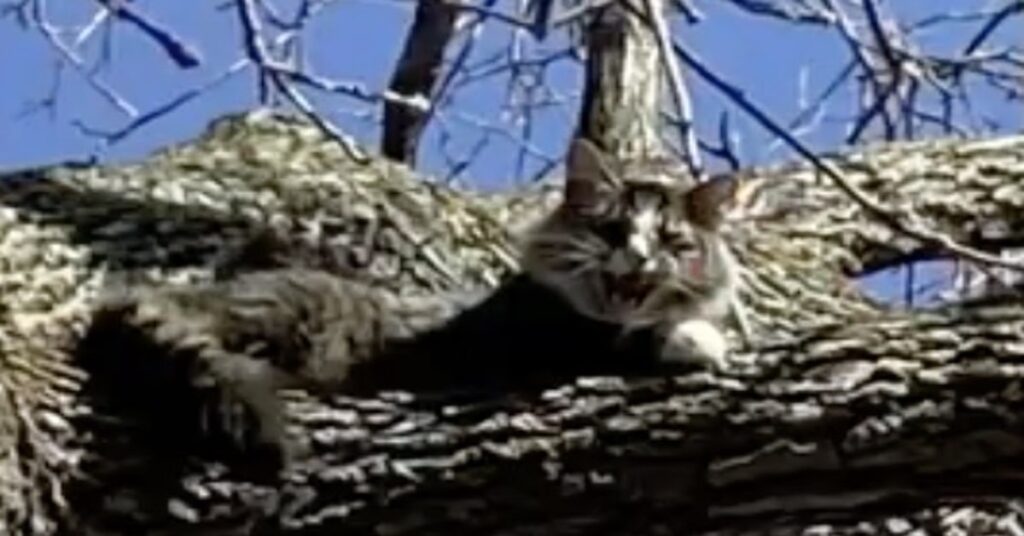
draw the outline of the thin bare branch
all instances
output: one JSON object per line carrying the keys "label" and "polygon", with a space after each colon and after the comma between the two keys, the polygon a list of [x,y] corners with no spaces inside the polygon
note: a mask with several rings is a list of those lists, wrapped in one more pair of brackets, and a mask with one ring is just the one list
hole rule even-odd
{"label": "thin bare branch", "polygon": [[792,22],[829,25],[833,23],[833,13],[829,10],[809,3],[802,0],[727,0],[731,3],[744,10],[754,14]]}
{"label": "thin bare branch", "polygon": [[123,0],[95,0],[115,16],[120,19],[131,24],[161,47],[164,51],[180,68],[187,69],[199,66],[202,62],[201,56],[198,51],[189,45],[171,30],[143,13],[135,3],[129,3]]}
{"label": "thin bare branch", "polygon": [[487,121],[487,120],[468,113],[457,111],[438,111],[436,115],[438,121],[444,124],[453,121],[472,127],[492,136],[502,138],[521,150],[544,163],[545,169],[559,164],[559,159],[548,154],[528,140],[524,139],[509,131],[507,127]]}
{"label": "thin bare branch", "polygon": [[110,21],[111,15],[110,11],[102,8],[96,11],[88,24],[79,31],[71,45],[72,48],[78,48],[83,44],[100,28]]}
{"label": "thin bare branch", "polygon": [[664,14],[659,11],[660,2],[653,0],[644,0],[645,12],[641,18],[646,21],[651,30],[655,35],[663,66],[668,76],[669,85],[672,95],[672,103],[678,118],[679,142],[684,147],[684,160],[694,177],[701,177],[703,166],[701,161],[697,138],[694,128],[694,120],[692,104],[688,89],[671,48],[671,37]]}
{"label": "thin bare branch", "polygon": [[284,77],[296,83],[327,93],[335,94],[355,99],[370,104],[391,103],[421,111],[426,111],[430,109],[430,102],[421,95],[410,96],[389,91],[377,92],[368,89],[365,85],[355,82],[333,80],[296,69],[290,66],[273,61],[269,61],[261,67],[268,71]]}
{"label": "thin bare branch", "polygon": [[241,72],[252,64],[248,58],[237,61],[222,73],[200,86],[188,90],[167,102],[151,110],[140,115],[125,126],[114,131],[103,131],[86,125],[78,120],[73,123],[81,131],[90,136],[102,138],[106,145],[114,145],[145,126],[171,113],[191,101],[223,83]]}
{"label": "thin bare branch", "polygon": [[365,163],[370,159],[348,136],[326,119],[322,117],[304,95],[290,84],[288,79],[282,75],[281,67],[271,58],[262,36],[262,26],[256,12],[255,0],[235,0],[243,33],[245,48],[248,57],[258,68],[261,74],[261,78],[271,83],[277,90],[281,91],[298,110],[326,134],[337,142],[348,156],[357,162]]}
{"label": "thin bare branch", "polygon": [[449,0],[449,6],[460,11],[474,14],[486,19],[492,19],[515,28],[532,29],[532,25],[530,21],[521,18],[515,15],[511,15],[494,9],[495,2],[485,2],[480,4],[464,0]]}
{"label": "thin bare branch", "polygon": [[531,32],[535,39],[539,41],[545,38],[549,30],[549,25],[552,11],[556,0],[526,0],[526,12],[532,15],[531,28]]}
{"label": "thin bare branch", "polygon": [[1002,9],[993,15],[981,29],[970,41],[963,51],[963,56],[970,56],[1007,20],[1012,16],[1017,14],[1024,13],[1024,2],[1017,0],[1010,2]]}
{"label": "thin bare branch", "polygon": [[869,215],[899,232],[928,246],[934,247],[970,261],[1024,272],[1024,263],[1006,260],[1001,257],[977,250],[957,242],[947,235],[930,230],[912,214],[899,215],[872,198],[847,179],[836,165],[819,157],[753,102],[740,90],[720,77],[700,60],[698,56],[677,41],[673,46],[676,54],[702,78],[755,120],[760,125],[774,135],[785,141],[787,145],[805,159],[818,171],[829,178],[836,186],[853,200]]}
{"label": "thin bare branch", "polygon": [[124,115],[130,118],[134,118],[139,114],[135,107],[102,80],[94,73],[92,73],[78,55],[61,40],[57,30],[50,24],[46,12],[45,0],[32,0],[29,6],[31,8],[29,16],[32,24],[40,31],[44,38],[51,46],[66,62],[70,63],[95,91],[99,94],[110,104]]}
{"label": "thin bare branch", "polygon": [[891,70],[891,75],[895,80],[902,71],[901,62],[894,51],[893,47],[890,43],[891,37],[888,32],[883,26],[879,12],[874,0],[861,0],[867,20],[875,41],[882,56],[888,64]]}
{"label": "thin bare branch", "polygon": [[44,96],[33,101],[28,102],[16,116],[18,119],[30,116],[38,112],[43,111],[47,112],[51,121],[55,118],[59,92],[61,86],[62,74],[64,71],[62,62],[56,62],[56,66],[53,70],[53,77],[49,88]]}

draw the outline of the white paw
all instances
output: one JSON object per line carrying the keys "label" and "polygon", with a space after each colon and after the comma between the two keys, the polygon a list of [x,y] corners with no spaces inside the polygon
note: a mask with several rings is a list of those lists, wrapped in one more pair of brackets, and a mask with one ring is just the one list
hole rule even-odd
{"label": "white paw", "polygon": [[661,349],[660,358],[662,362],[671,363],[695,363],[707,365],[721,371],[728,367],[728,343],[722,331],[710,322],[702,319],[689,319],[676,323],[669,327],[666,333],[666,339]]}

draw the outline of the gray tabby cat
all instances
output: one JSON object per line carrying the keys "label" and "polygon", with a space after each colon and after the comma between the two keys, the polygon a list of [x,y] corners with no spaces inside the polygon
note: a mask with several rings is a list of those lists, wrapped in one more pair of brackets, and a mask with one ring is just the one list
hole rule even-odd
{"label": "gray tabby cat", "polygon": [[207,285],[131,289],[106,298],[94,315],[90,329],[80,346],[82,358],[103,389],[138,406],[175,441],[210,438],[242,450],[267,448],[277,452],[285,436],[285,423],[277,390],[300,387],[312,392],[329,392],[345,382],[353,368],[377,358],[390,342],[408,340],[444,319],[454,317],[458,309],[467,306],[451,299],[396,294],[319,269],[293,268],[251,271]]}
{"label": "gray tabby cat", "polygon": [[486,298],[453,300],[446,297],[402,295],[318,268],[262,266],[205,286],[133,290],[100,306],[81,346],[82,359],[104,392],[128,400],[180,443],[191,434],[201,440],[216,436],[244,450],[267,448],[276,455],[287,449],[283,414],[276,390],[287,387],[365,395],[385,389],[489,392],[545,386],[586,374],[624,374],[656,372],[661,364],[696,361],[724,367],[727,344],[718,326],[728,312],[735,284],[735,265],[718,231],[735,184],[723,179],[691,187],[672,181],[621,176],[594,145],[577,139],[570,148],[563,202],[529,234],[524,247],[524,273],[512,277]]}
{"label": "gray tabby cat", "polygon": [[579,139],[570,150],[564,200],[560,207],[533,232],[525,247],[525,271],[538,281],[558,291],[582,315],[623,326],[623,330],[654,329],[664,342],[659,352],[663,361],[698,360],[720,369],[726,366],[727,343],[719,325],[728,317],[736,300],[737,266],[720,232],[724,217],[737,192],[737,181],[723,177],[694,186],[656,172],[627,178],[593,144]]}

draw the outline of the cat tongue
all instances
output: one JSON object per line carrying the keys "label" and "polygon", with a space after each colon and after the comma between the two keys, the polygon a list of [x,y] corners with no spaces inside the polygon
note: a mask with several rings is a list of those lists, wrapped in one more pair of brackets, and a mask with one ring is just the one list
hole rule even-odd
{"label": "cat tongue", "polygon": [[687,275],[688,276],[694,279],[699,279],[703,277],[704,273],[704,264],[699,256],[694,256],[684,260],[684,270]]}
{"label": "cat tongue", "polygon": [[645,277],[638,275],[627,275],[618,278],[616,282],[617,292],[633,299],[639,299],[643,297],[649,292],[652,287],[651,282]]}

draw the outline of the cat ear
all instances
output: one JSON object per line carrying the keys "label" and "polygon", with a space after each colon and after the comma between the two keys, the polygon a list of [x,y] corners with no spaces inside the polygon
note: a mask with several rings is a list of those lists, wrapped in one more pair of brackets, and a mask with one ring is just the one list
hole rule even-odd
{"label": "cat ear", "polygon": [[740,187],[740,182],[736,177],[728,176],[717,176],[690,189],[685,195],[686,213],[689,219],[695,224],[708,229],[715,229],[720,226],[729,211],[737,204]]}
{"label": "cat ear", "polygon": [[592,206],[605,194],[616,187],[617,180],[608,163],[605,155],[594,143],[582,138],[576,138],[571,143],[567,157],[564,202],[571,206],[580,207]]}

